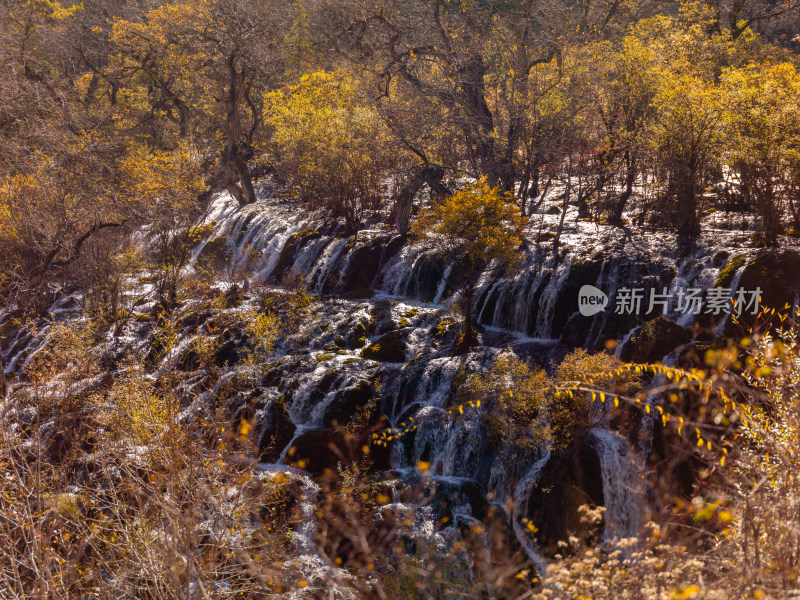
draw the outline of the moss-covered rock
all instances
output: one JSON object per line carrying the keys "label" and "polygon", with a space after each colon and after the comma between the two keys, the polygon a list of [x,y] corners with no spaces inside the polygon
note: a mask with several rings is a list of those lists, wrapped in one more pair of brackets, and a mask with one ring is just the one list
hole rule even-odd
{"label": "moss-covered rock", "polygon": [[354,327],[352,331],[348,334],[346,342],[348,347],[352,349],[362,348],[367,342],[367,328],[363,323],[359,322]]}
{"label": "moss-covered rock", "polygon": [[430,328],[429,333],[436,338],[440,338],[449,332],[457,330],[458,324],[450,317],[446,316],[440,320],[434,326]]}
{"label": "moss-covered rock", "polygon": [[785,304],[793,299],[790,288],[787,282],[792,275],[797,275],[786,270],[782,261],[773,253],[762,255],[746,265],[740,278],[738,288],[749,291],[753,291],[757,288],[761,288],[761,305],[778,309],[783,308]]}
{"label": "moss-covered rock", "polygon": [[0,348],[5,347],[6,343],[13,339],[22,325],[22,320],[18,318],[9,318],[0,325]]}
{"label": "moss-covered rock", "polygon": [[229,261],[231,254],[226,237],[218,237],[208,241],[199,253],[194,266],[199,270],[204,271],[219,271],[223,269]]}
{"label": "moss-covered rock", "polygon": [[718,251],[713,257],[712,262],[713,266],[719,267],[723,265],[727,261],[730,256],[729,252],[725,250]]}
{"label": "moss-covered rock", "polygon": [[[774,308],[781,311],[787,303],[793,304],[795,292],[800,290],[800,255],[794,251],[788,250],[779,255],[777,252],[769,252],[757,257],[743,268],[738,284],[736,289],[748,292],[754,292],[760,289],[760,306]],[[739,317],[738,323],[734,323],[733,319],[728,319],[725,324],[724,332],[726,336],[737,337],[746,333],[751,325],[755,322],[756,316],[751,314],[752,310],[743,308],[743,313]],[[737,290],[733,290],[734,298]]]}
{"label": "moss-covered rock", "polygon": [[333,424],[344,425],[348,424],[359,409],[363,407],[372,400],[375,394],[375,390],[373,386],[369,381],[361,380],[355,385],[351,387],[339,390],[326,408],[323,417],[324,424]]}
{"label": "moss-covered rock", "polygon": [[626,361],[645,362],[657,362],[676,348],[691,341],[691,333],[676,323],[663,317],[657,317],[643,325],[632,334],[630,338],[623,346],[621,350],[621,358]]}
{"label": "moss-covered rock", "polygon": [[405,356],[407,345],[405,339],[405,332],[402,330],[395,330],[385,334],[362,350],[361,356],[367,359],[379,361],[396,363],[405,362]]}
{"label": "moss-covered rock", "polygon": [[746,255],[739,254],[730,259],[720,271],[715,283],[715,287],[719,287],[726,288],[731,284],[736,273],[745,263],[747,259]]}

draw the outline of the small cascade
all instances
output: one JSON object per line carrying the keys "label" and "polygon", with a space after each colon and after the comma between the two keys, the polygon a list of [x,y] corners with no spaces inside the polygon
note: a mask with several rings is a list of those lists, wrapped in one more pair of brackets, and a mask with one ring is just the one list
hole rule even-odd
{"label": "small cascade", "polygon": [[343,252],[347,244],[347,238],[339,238],[326,245],[318,260],[310,270],[308,278],[308,282],[316,294],[322,294],[325,285],[341,258]]}
{"label": "small cascade", "polygon": [[377,285],[377,289],[386,293],[392,296],[404,296],[407,288],[408,281],[413,270],[414,265],[421,254],[412,246],[405,246],[401,250],[389,263],[386,270]]}
{"label": "small cascade", "polygon": [[[349,577],[344,571],[335,568],[322,557],[316,545],[318,529],[315,501],[320,492],[319,487],[306,475],[282,465],[258,464],[266,477],[272,478],[282,473],[287,473],[292,477],[301,481],[299,504],[300,512],[299,521],[291,536],[295,557],[286,567],[302,574],[311,586],[328,590],[332,598],[351,597],[343,583],[343,577]],[[290,598],[299,598],[304,596],[295,593],[284,596]]]}
{"label": "small cascade", "polygon": [[572,264],[571,260],[563,262],[556,266],[555,272],[547,284],[540,298],[539,305],[539,311],[537,315],[536,333],[536,337],[543,338],[551,338],[555,332],[552,331],[552,316],[562,287],[568,278]]}
{"label": "small cascade", "polygon": [[512,525],[515,535],[539,574],[542,575],[546,573],[547,562],[538,550],[528,531],[521,523],[521,516],[527,508],[528,500],[541,475],[542,470],[550,459],[551,453],[549,448],[543,456],[532,465],[516,485],[514,491],[514,502],[512,514]]}
{"label": "small cascade", "polygon": [[593,428],[588,437],[588,442],[597,453],[600,463],[605,511],[605,527],[603,537],[606,542],[638,536],[641,523],[641,508],[643,495],[641,467],[628,441],[618,433],[603,428]]}
{"label": "small cascade", "polygon": [[449,263],[446,267],[442,276],[442,278],[436,291],[436,294],[433,300],[433,304],[440,304],[443,295],[450,275],[452,271],[453,265]]}
{"label": "small cascade", "polygon": [[489,472],[487,485],[487,489],[492,493],[491,502],[496,505],[504,507],[511,498],[507,472],[500,457],[496,457]]}

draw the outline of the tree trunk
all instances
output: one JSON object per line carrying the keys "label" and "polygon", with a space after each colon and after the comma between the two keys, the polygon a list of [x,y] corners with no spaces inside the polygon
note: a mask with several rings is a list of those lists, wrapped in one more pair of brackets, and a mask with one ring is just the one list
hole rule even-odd
{"label": "tree trunk", "polygon": [[226,121],[226,146],[223,157],[226,186],[238,201],[242,205],[255,202],[256,198],[252,182],[247,165],[241,156],[239,148],[239,138],[241,134],[241,123],[239,109],[239,104],[243,89],[244,73],[237,70],[234,55],[228,58],[229,77],[229,92],[226,99],[227,116]]}
{"label": "tree trunk", "polygon": [[798,199],[799,193],[795,190],[791,196],[789,200],[789,204],[792,217],[793,221],[793,227],[796,235],[800,234],[800,199]]}
{"label": "tree trunk", "polygon": [[676,213],[676,225],[680,236],[692,238],[696,237],[701,233],[700,224],[697,213],[696,178],[694,169],[686,165],[680,165],[673,174],[674,179],[677,215]]}
{"label": "tree trunk", "polygon": [[774,196],[771,189],[767,188],[755,194],[757,201],[757,207],[760,217],[759,238],[762,243],[771,246],[776,245],[778,236],[783,233],[783,226],[781,222],[781,216],[774,200]]}
{"label": "tree trunk", "polygon": [[0,356],[0,399],[4,399],[6,395],[7,391],[7,385],[6,378],[4,370],[4,365],[1,354]]}
{"label": "tree trunk", "polygon": [[462,100],[468,122],[467,129],[475,134],[475,140],[474,156],[477,161],[477,166],[481,174],[487,177],[489,185],[493,187],[497,185],[500,179],[499,168],[499,162],[496,156],[496,144],[493,136],[494,124],[492,113],[486,100],[484,79],[486,68],[481,54],[474,54],[458,70]]}
{"label": "tree trunk", "polygon": [[444,171],[441,167],[433,165],[426,165],[409,181],[400,193],[395,204],[395,225],[398,232],[404,236],[408,234],[410,214],[414,198],[423,185],[427,183],[434,198],[442,198],[449,195],[449,191],[441,182],[444,176]]}
{"label": "tree trunk", "polygon": [[[539,183],[540,173],[539,160],[538,154],[531,167],[530,180],[530,189],[528,193],[528,198],[534,199],[538,197],[540,192]],[[532,210],[533,204],[530,204],[528,215],[532,214]],[[523,217],[525,214],[523,210]]]}
{"label": "tree trunk", "polygon": [[609,223],[613,225],[622,225],[623,221],[622,216],[627,203],[632,195],[636,172],[636,167],[634,162],[630,156],[630,152],[626,151],[625,156],[625,160],[627,167],[625,184],[625,188],[612,207],[609,216]]}
{"label": "tree trunk", "polygon": [[553,261],[555,266],[558,261],[558,254],[560,242],[560,237],[562,233],[566,215],[569,205],[569,200],[571,192],[572,160],[571,155],[568,161],[568,170],[561,215],[555,238],[553,241]]}

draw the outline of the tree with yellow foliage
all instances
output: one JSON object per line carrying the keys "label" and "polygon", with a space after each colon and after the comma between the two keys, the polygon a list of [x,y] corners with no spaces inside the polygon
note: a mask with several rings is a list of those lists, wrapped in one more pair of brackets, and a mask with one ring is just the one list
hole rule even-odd
{"label": "tree with yellow foliage", "polygon": [[462,274],[458,282],[458,291],[464,316],[464,332],[462,340],[467,348],[475,342],[475,335],[473,315],[475,295],[479,277],[488,268],[499,270],[511,268],[519,261],[519,254],[526,218],[519,215],[512,195],[492,186],[483,178],[422,211],[412,230],[412,234],[427,241],[446,260],[457,264]]}
{"label": "tree with yellow foliage", "polygon": [[357,230],[365,209],[380,206],[383,184],[397,153],[390,154],[386,129],[374,108],[359,97],[356,82],[345,74],[323,71],[316,71],[302,76],[298,83],[287,89],[271,93],[266,97],[265,119],[272,131],[271,150],[277,174],[305,201],[313,206],[326,206],[334,216],[344,217],[346,230],[350,232]]}
{"label": "tree with yellow foliage", "polygon": [[800,108],[797,101],[800,96],[800,74],[792,63],[782,63],[772,66],[753,65],[747,68],[732,70],[726,73],[723,80],[728,101],[726,114],[725,129],[729,142],[726,146],[728,162],[739,172],[745,200],[752,205],[760,218],[759,236],[762,243],[772,245],[777,243],[778,235],[783,233],[782,218],[792,200],[790,193],[794,177],[799,170],[796,166],[800,160]]}
{"label": "tree with yellow foliage", "polygon": [[143,77],[159,94],[153,108],[164,110],[167,117],[177,121],[181,139],[191,132],[199,135],[212,148],[218,149],[221,168],[220,183],[243,204],[255,202],[255,193],[247,162],[254,154],[254,138],[262,124],[262,92],[268,81],[280,73],[284,48],[283,39],[288,33],[292,21],[293,5],[273,0],[185,0],[162,5],[144,14],[141,20],[118,19],[114,23],[111,38],[121,52],[121,72]]}

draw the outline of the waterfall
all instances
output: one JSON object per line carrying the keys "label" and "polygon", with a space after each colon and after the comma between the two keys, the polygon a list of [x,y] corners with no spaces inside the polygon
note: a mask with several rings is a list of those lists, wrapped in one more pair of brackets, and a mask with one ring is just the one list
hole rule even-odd
{"label": "waterfall", "polygon": [[[630,239],[620,230],[570,219],[560,238],[560,246],[567,255],[554,263],[548,239],[530,245],[517,272],[499,275],[489,270],[479,276],[476,312],[479,323],[541,339],[562,337],[562,320],[554,330],[554,317],[561,319],[577,314],[577,288],[584,284],[593,285],[612,297],[619,287],[667,288],[673,292],[688,287],[712,288],[725,259],[716,259],[722,247],[731,255],[754,255],[746,237],[736,232],[717,230],[700,240],[687,255],[677,248],[672,235],[655,233],[645,238]],[[257,203],[240,208],[227,192],[214,198],[204,223],[213,225],[213,233],[195,248],[192,258],[193,265],[210,239],[224,239],[230,254],[230,277],[247,268],[254,280],[265,281],[291,271],[303,276],[315,293],[353,293],[347,288],[351,273],[358,273],[366,256],[374,263],[359,284],[397,299],[422,300],[436,306],[447,303],[452,292],[447,286],[455,265],[443,263],[429,247],[418,243],[392,246],[393,250],[382,255],[379,237],[386,234],[381,228],[366,229],[353,236],[342,235],[343,225],[322,211],[309,211],[273,196],[274,192],[263,185]],[[606,336],[622,337],[626,332],[606,329],[611,315],[608,310],[592,322],[584,344],[591,349],[602,343]],[[691,326],[692,316],[669,309],[665,316],[684,326]],[[557,223],[552,215],[540,214],[540,232],[546,232]],[[377,242],[375,253],[363,251]],[[625,320],[621,325],[627,330],[632,326]],[[389,248],[391,236],[382,247]]]}
{"label": "waterfall", "polygon": [[446,287],[447,282],[453,267],[450,263],[445,269],[441,280],[437,289],[436,294],[433,300],[433,304],[439,304]]}
{"label": "waterfall", "polygon": [[555,268],[555,272],[546,286],[540,298],[538,316],[536,328],[536,337],[543,338],[549,338],[553,336],[551,329],[553,312],[560,292],[563,285],[569,275],[572,264],[571,260],[558,264]]}
{"label": "waterfall", "polygon": [[347,238],[340,238],[326,245],[318,261],[312,268],[308,277],[308,282],[314,290],[315,294],[321,294],[328,278],[333,272],[335,267],[338,263],[347,244]]}
{"label": "waterfall", "polygon": [[627,538],[637,537],[641,523],[641,507],[643,496],[641,468],[627,440],[618,433],[602,428],[593,428],[588,437],[588,442],[597,453],[600,462],[605,510],[605,527],[603,537],[606,542]]}
{"label": "waterfall", "polygon": [[[753,255],[737,237],[722,233],[709,236],[684,256],[674,246],[674,237],[658,233],[628,241],[618,230],[575,221],[565,228],[560,240],[563,257],[553,265],[551,242],[531,243],[517,272],[486,272],[479,276],[476,313],[486,327],[481,346],[467,355],[451,356],[453,331],[439,326],[447,316],[456,265],[444,263],[430,248],[417,243],[389,244],[398,237],[376,228],[347,237],[341,224],[322,212],[310,212],[279,199],[261,197],[257,203],[241,208],[227,192],[215,197],[205,221],[212,233],[192,250],[192,265],[203,257],[204,250],[223,249],[231,276],[247,268],[253,281],[272,284],[279,274],[300,274],[317,295],[331,294],[313,305],[313,318],[299,331],[288,332],[270,362],[254,375],[259,395],[282,396],[297,438],[307,430],[329,427],[338,392],[366,381],[375,389],[377,410],[395,426],[412,418],[419,426],[391,448],[391,467],[409,478],[420,461],[430,462],[431,480],[443,490],[459,518],[474,518],[466,498],[488,493],[491,502],[501,506],[512,502],[512,529],[533,565],[543,574],[546,563],[521,519],[551,454],[541,449],[513,489],[502,461],[489,449],[478,411],[467,409],[463,415],[448,413],[466,373],[484,369],[506,346],[540,365],[558,361],[562,346],[555,344],[578,313],[573,291],[585,284],[595,285],[611,297],[619,287],[645,286],[677,288],[713,286],[721,268],[716,252],[722,245],[733,252]],[[599,458],[605,508],[604,542],[638,535],[643,495],[641,459],[624,437],[605,428],[593,428],[586,441]],[[13,329],[3,355],[7,372],[19,371],[47,341],[49,326],[43,321],[35,327]],[[312,501],[318,491],[307,477],[303,481],[302,520],[293,539],[309,570],[328,568],[314,550],[315,526]],[[585,346],[591,349],[604,341],[603,336],[628,339],[642,319],[611,319],[611,309],[588,326],[578,319],[577,327],[589,328]],[[365,360],[350,336],[358,325],[360,343],[374,343],[384,334],[395,333],[404,351],[405,364]],[[199,411],[224,382],[241,373],[241,366],[222,366],[223,373],[212,389],[183,388],[186,418]],[[149,373],[154,378],[168,369],[202,331],[203,322],[180,330],[172,353]],[[121,339],[145,351],[152,342],[153,329],[146,319],[131,319]],[[51,307],[51,319],[81,319],[81,298],[66,297]],[[435,517],[426,506],[415,535],[439,537]],[[666,316],[685,326],[691,324],[691,317],[667,311]],[[643,435],[647,435],[656,411],[643,421]],[[744,267],[740,267],[730,287],[738,285]],[[153,303],[134,308],[144,314]],[[350,300],[357,284],[360,300]],[[553,219],[542,214],[543,228]]]}
{"label": "waterfall", "polygon": [[[348,575],[344,572],[331,566],[322,556],[316,546],[318,528],[315,501],[320,491],[318,486],[306,475],[283,465],[258,464],[265,477],[273,478],[282,472],[301,481],[301,496],[299,500],[300,516],[299,522],[291,537],[292,546],[296,557],[284,566],[286,568],[300,572],[313,588],[324,589],[328,591],[327,597],[352,597],[343,581]],[[308,596],[298,592],[283,595],[288,598],[303,598]]]}
{"label": "waterfall", "polygon": [[544,467],[552,454],[548,448],[543,456],[532,465],[515,486],[514,493],[514,503],[512,513],[512,525],[515,535],[540,576],[545,576],[547,563],[539,552],[527,529],[523,527],[520,518],[523,511],[527,509],[528,500],[534,487],[538,481]]}

